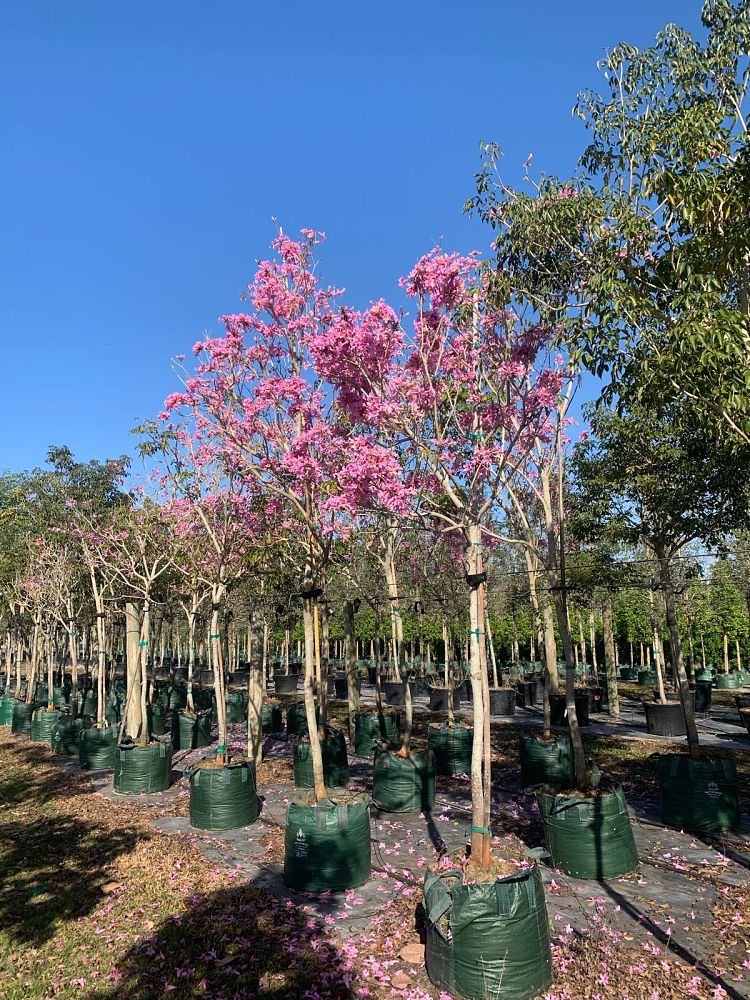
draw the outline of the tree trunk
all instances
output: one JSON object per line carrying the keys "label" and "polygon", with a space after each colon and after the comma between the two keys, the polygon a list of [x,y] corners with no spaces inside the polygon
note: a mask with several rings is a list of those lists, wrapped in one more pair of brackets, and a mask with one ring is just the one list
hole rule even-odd
{"label": "tree trunk", "polygon": [[605,665],[609,711],[610,715],[616,718],[620,717],[620,711],[613,625],[613,617],[612,598],[608,595],[602,604],[602,611],[604,638]]}
{"label": "tree trunk", "polygon": [[598,667],[596,649],[596,633],[594,611],[590,608],[588,617],[589,629],[589,637],[592,661],[592,675],[597,679]]}
{"label": "tree trunk", "polygon": [[248,656],[249,674],[247,739],[247,760],[259,765],[262,761],[263,740],[262,735],[262,714],[264,690],[264,632],[266,625],[262,629],[256,626],[252,629],[250,648]]}
{"label": "tree trunk", "polygon": [[659,633],[655,611],[653,590],[649,590],[649,599],[651,611],[654,661],[657,678],[657,682],[659,695],[659,700],[661,704],[666,704],[667,700],[665,694],[663,656],[660,655],[661,651],[659,645]]}
{"label": "tree trunk", "polygon": [[491,836],[489,823],[491,794],[490,770],[491,760],[489,753],[490,726],[487,672],[483,665],[484,580],[481,535],[481,526],[472,524],[468,530],[468,542],[466,554],[470,592],[469,612],[470,616],[470,669],[473,705],[473,738],[471,771],[472,811],[471,854],[486,871],[489,867]]}
{"label": "tree trunk", "polygon": [[360,680],[357,665],[354,631],[354,602],[346,600],[343,607],[344,649],[344,654],[347,682],[348,716],[350,741],[354,746],[355,726],[355,716],[360,710]]}
{"label": "tree trunk", "polygon": [[147,720],[143,720],[141,713],[140,680],[140,616],[135,603],[127,602],[125,609],[126,635],[126,682],[127,686],[125,710],[122,717],[126,733],[131,739],[137,740],[140,736],[142,724],[147,726]]}
{"label": "tree trunk", "polygon": [[488,608],[485,606],[485,624],[487,643],[489,649],[491,661],[494,689],[500,687],[500,682],[498,673],[496,656],[495,652],[492,632]]}
{"label": "tree trunk", "polygon": [[219,618],[222,600],[224,596],[225,588],[221,585],[215,585],[212,589],[212,611],[209,629],[209,644],[213,669],[214,689],[217,707],[218,731],[218,741],[216,759],[222,763],[226,762],[228,758],[227,732],[226,696],[223,663],[223,656],[219,626]]}
{"label": "tree trunk", "polygon": [[319,732],[316,719],[314,691],[315,663],[315,631],[313,607],[313,600],[309,597],[303,597],[303,614],[305,659],[304,697],[310,744],[314,784],[314,794],[317,801],[326,798],[326,792]]}
{"label": "tree trunk", "polygon": [[699,740],[692,701],[683,661],[681,639],[678,625],[674,589],[672,581],[670,561],[665,551],[655,546],[659,567],[661,584],[664,597],[666,614],[677,681],[686,723],[687,738],[691,756],[697,756],[699,748]]}
{"label": "tree trunk", "polygon": [[141,621],[141,631],[139,644],[140,660],[140,699],[141,727],[138,741],[141,746],[146,746],[149,741],[147,706],[149,645],[150,639],[150,607],[148,598],[143,602]]}
{"label": "tree trunk", "polygon": [[728,674],[730,669],[729,660],[729,639],[726,630],[723,634],[723,672]]}
{"label": "tree trunk", "polygon": [[560,689],[559,676],[557,664],[557,642],[554,624],[555,613],[552,601],[545,599],[542,608],[542,619],[544,635],[544,645],[546,672],[549,677],[549,692],[558,696]]}

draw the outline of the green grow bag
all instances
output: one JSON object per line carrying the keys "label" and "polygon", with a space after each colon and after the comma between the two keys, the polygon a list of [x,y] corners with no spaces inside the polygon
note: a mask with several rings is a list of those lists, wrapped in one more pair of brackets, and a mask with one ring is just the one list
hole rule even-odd
{"label": "green grow bag", "polygon": [[[40,703],[47,703],[49,699],[48,694],[49,689],[47,681],[36,681],[34,687],[34,700]],[[55,689],[53,687],[53,701],[54,699],[54,693]]]}
{"label": "green grow bag", "polygon": [[[324,779],[326,786],[334,788],[345,788],[349,779],[349,769],[345,739],[342,733],[332,728],[328,728],[325,740],[321,740],[321,752],[323,761]],[[307,738],[303,737],[294,746],[293,766],[295,786],[299,788],[310,788],[314,786],[311,748]]]}
{"label": "green grow bag", "polygon": [[401,715],[397,712],[380,715],[376,713],[356,713],[354,717],[355,732],[354,747],[355,755],[363,757],[372,757],[380,742],[385,743],[391,747],[398,748],[401,742],[400,731]]}
{"label": "green grow bag", "polygon": [[714,670],[710,667],[705,668],[701,668],[696,671],[696,680],[701,681],[712,681],[714,678]]}
{"label": "green grow bag", "polygon": [[642,686],[646,685],[657,684],[657,676],[654,671],[644,670],[638,670],[638,684]]}
{"label": "green grow bag", "polygon": [[14,707],[17,703],[15,699],[9,698],[3,698],[0,702],[0,726],[8,726],[12,724],[13,718],[13,711]]}
{"label": "green grow bag", "polygon": [[185,708],[187,704],[187,692],[185,688],[170,685],[160,690],[158,698],[159,703],[163,705],[167,712]]}
{"label": "green grow bag", "polygon": [[105,704],[105,719],[110,724],[120,723],[121,719],[122,705],[122,700],[117,693],[112,693],[106,697]]}
{"label": "green grow bag", "polygon": [[247,705],[245,696],[243,692],[228,692],[226,696],[226,712],[228,724],[245,722],[247,716]]}
{"label": "green grow bag", "polygon": [[113,789],[116,793],[125,794],[151,793],[162,791],[169,787],[171,775],[172,751],[170,743],[165,737],[142,747],[132,742],[116,745],[114,749],[114,766]]}
{"label": "green grow bag", "polygon": [[541,789],[537,791],[537,799],[544,827],[545,843],[555,866],[567,874],[578,878],[598,880],[620,876],[634,870],[638,863],[638,855],[624,793],[620,785],[605,787],[605,794],[583,797],[576,794],[560,795]]}
{"label": "green grow bag", "polygon": [[626,667],[619,667],[619,676],[621,680],[628,681],[636,681],[638,676],[638,672],[636,668]]}
{"label": "green grow bag", "polygon": [[78,714],[91,716],[92,718],[96,718],[98,713],[98,704],[97,693],[93,688],[78,696],[79,698]]}
{"label": "green grow bag", "polygon": [[473,736],[474,732],[473,728],[460,725],[456,725],[451,729],[446,722],[438,725],[431,725],[428,729],[428,748],[434,752],[436,765],[436,774],[449,776],[469,773],[471,769]]}
{"label": "green grow bag", "polygon": [[688,755],[671,754],[658,756],[658,766],[661,801],[661,818],[663,823],[676,828],[702,833],[708,833],[720,830],[738,830],[740,826],[740,813],[738,797],[738,781],[735,761],[731,759],[691,759]]}
{"label": "green grow bag", "polygon": [[70,715],[62,715],[57,722],[52,731],[50,739],[50,743],[53,753],[62,755],[75,756],[79,754],[79,747],[80,735],[85,727],[84,720],[80,718],[73,719]]}
{"label": "green grow bag", "polygon": [[281,732],[283,728],[283,716],[280,706],[266,703],[262,706],[261,717],[262,733],[267,734],[273,734]]}
{"label": "green grow bag", "polygon": [[189,805],[191,826],[197,829],[210,830],[228,830],[251,825],[258,818],[259,806],[256,785],[255,767],[247,762],[226,765],[222,768],[208,768],[192,767],[187,773],[189,781],[190,801]]}
{"label": "green grow bag", "polygon": [[40,706],[36,703],[15,702],[12,711],[11,729],[12,733],[29,736],[31,732],[32,713]]}
{"label": "green grow bag", "polygon": [[373,802],[380,809],[387,812],[430,812],[435,802],[436,774],[435,754],[430,750],[423,752],[412,752],[409,757],[401,757],[391,751],[376,751],[374,759],[373,774]]}
{"label": "green grow bag", "polygon": [[521,772],[521,784],[523,788],[547,785],[557,788],[570,788],[573,783],[573,760],[572,745],[569,735],[553,735],[550,740],[544,740],[539,736],[532,734],[519,734],[519,741]]}
{"label": "green grow bag", "polygon": [[[287,710],[287,736],[299,736],[306,735],[308,731],[306,711],[304,703],[293,703]],[[316,721],[319,721],[319,710],[316,706]]]}
{"label": "green grow bag", "polygon": [[100,770],[111,769],[113,765],[114,749],[117,737],[117,727],[109,726],[101,729],[94,727],[82,730],[79,740],[79,761],[82,769]]}
{"label": "green grow bag", "polygon": [[194,749],[207,746],[211,743],[211,711],[206,711],[191,715],[186,712],[174,712],[172,727],[172,742],[174,750]]}
{"label": "green grow bag", "polygon": [[337,891],[360,886],[371,877],[371,852],[369,798],[363,795],[348,795],[342,790],[338,798],[344,797],[346,801],[325,800],[315,804],[310,796],[300,795],[289,803],[285,831],[284,883],[289,887],[298,891],[317,892]]}
{"label": "green grow bag", "polygon": [[733,690],[740,687],[736,672],[717,674],[714,681],[718,690]]}
{"label": "green grow bag", "polygon": [[50,744],[52,732],[61,715],[60,710],[54,709],[48,712],[45,706],[36,709],[32,715],[30,737],[32,742],[40,742]]}
{"label": "green grow bag", "polygon": [[167,727],[167,716],[171,716],[172,713],[167,711],[162,704],[157,704],[147,705],[147,716],[149,732],[149,736],[160,736],[165,735]]}
{"label": "green grow bag", "polygon": [[426,873],[424,887],[424,907],[426,915],[426,966],[429,978],[437,988],[467,1000],[528,1000],[546,991],[553,980],[548,918],[541,876],[538,867],[534,867],[495,882],[463,884],[460,872]]}

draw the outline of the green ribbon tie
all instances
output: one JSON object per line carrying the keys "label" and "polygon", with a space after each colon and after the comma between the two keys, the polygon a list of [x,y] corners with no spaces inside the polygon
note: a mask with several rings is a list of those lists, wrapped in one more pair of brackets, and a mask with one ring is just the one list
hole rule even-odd
{"label": "green ribbon tie", "polygon": [[485,834],[491,834],[491,829],[488,827],[480,826],[476,826],[472,825],[471,830],[472,833]]}

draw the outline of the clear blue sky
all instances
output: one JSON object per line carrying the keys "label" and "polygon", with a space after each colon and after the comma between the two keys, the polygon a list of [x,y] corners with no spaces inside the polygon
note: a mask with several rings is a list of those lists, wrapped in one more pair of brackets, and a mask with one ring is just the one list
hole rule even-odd
{"label": "clear blue sky", "polygon": [[328,282],[345,287],[354,306],[381,296],[396,298],[396,278],[442,237],[446,248],[487,250],[491,234],[462,215],[462,203],[471,193],[480,139],[496,139],[505,149],[505,174],[514,182],[529,151],[537,168],[567,174],[585,142],[585,131],[569,114],[578,89],[599,84],[595,64],[607,48],[623,39],[645,46],[668,20],[698,28],[700,0],[537,0],[536,4],[489,0],[466,4],[437,0],[366,3],[134,0],[120,4],[94,0],[5,1],[0,43],[2,228],[0,251],[0,307],[3,373],[0,401],[0,469],[23,469],[42,462],[48,444],[68,444],[79,459],[110,457],[134,449],[129,430],[137,420],[155,415],[174,384],[169,358],[190,348],[220,314],[236,309],[240,293],[272,237],[274,216],[289,232],[305,225],[327,231],[321,271]]}

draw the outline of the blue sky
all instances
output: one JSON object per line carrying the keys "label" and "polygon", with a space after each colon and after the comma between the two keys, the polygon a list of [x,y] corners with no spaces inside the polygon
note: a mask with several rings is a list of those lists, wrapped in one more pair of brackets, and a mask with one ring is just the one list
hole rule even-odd
{"label": "blue sky", "polygon": [[0,469],[21,469],[40,463],[49,444],[67,444],[81,460],[133,452],[132,425],[156,414],[175,384],[169,358],[188,349],[223,313],[237,309],[239,295],[274,234],[274,217],[288,232],[307,226],[327,231],[321,266],[326,281],[347,288],[347,300],[357,307],[381,296],[395,300],[397,277],[440,239],[447,248],[488,250],[490,232],[461,214],[479,164],[479,139],[497,140],[505,150],[504,174],[517,183],[529,151],[538,170],[569,173],[585,141],[585,131],[569,114],[579,88],[599,85],[595,61],[618,40],[646,46],[668,20],[698,28],[700,0],[566,0],[518,4],[500,0],[469,5],[445,2],[330,3],[167,0],[115,4],[92,0],[5,3],[0,43],[2,224],[0,295],[4,372],[0,397]]}

